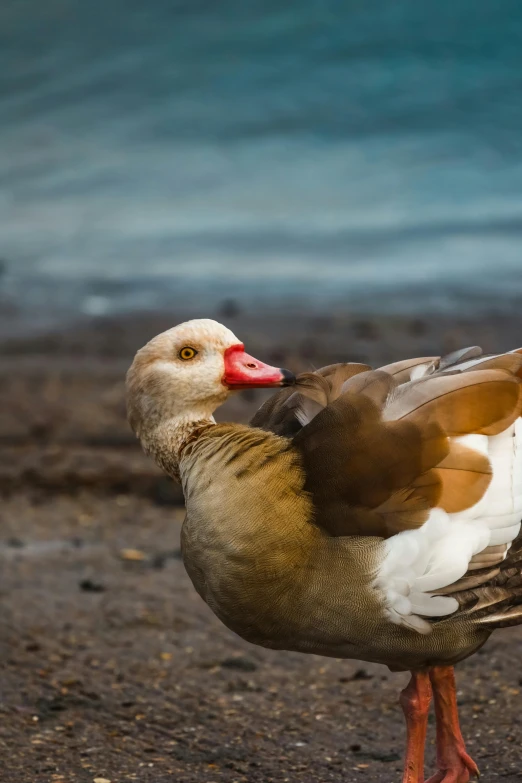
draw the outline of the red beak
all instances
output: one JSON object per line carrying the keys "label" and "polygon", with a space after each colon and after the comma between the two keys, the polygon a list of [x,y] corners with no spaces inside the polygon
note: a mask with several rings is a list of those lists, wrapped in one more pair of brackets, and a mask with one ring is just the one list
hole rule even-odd
{"label": "red beak", "polygon": [[295,376],[287,370],[273,367],[258,360],[245,353],[243,345],[239,344],[227,349],[224,354],[225,372],[222,380],[225,386],[233,390],[256,388],[285,386],[295,384]]}

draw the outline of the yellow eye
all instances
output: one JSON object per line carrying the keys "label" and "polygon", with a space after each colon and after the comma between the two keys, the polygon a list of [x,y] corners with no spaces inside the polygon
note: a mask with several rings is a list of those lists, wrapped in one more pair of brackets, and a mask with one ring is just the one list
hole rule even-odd
{"label": "yellow eye", "polygon": [[184,347],[180,350],[179,355],[179,357],[183,360],[187,361],[192,359],[196,356],[198,352],[194,349],[191,347]]}

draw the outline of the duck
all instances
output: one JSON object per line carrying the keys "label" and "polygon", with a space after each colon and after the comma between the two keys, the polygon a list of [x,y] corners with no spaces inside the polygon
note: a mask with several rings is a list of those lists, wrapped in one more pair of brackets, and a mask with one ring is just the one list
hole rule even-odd
{"label": "duck", "polygon": [[[185,568],[197,592],[227,627],[251,643],[268,648],[386,664],[392,672],[408,671],[412,677],[400,695],[407,731],[403,783],[423,783],[428,713],[433,699],[436,722],[437,770],[428,783],[465,783],[479,771],[466,749],[458,718],[454,666],[482,648],[493,631],[522,622],[522,349],[487,356],[476,346],[444,355],[401,360],[374,370],[366,364],[345,362],[296,375],[249,356],[242,342],[225,326],[209,318],[184,322],[153,338],[137,353],[127,375],[128,422],[144,449],[168,475],[181,483],[187,508],[180,541]],[[273,393],[248,424],[215,422],[214,413],[233,393],[252,388],[275,389]]]}

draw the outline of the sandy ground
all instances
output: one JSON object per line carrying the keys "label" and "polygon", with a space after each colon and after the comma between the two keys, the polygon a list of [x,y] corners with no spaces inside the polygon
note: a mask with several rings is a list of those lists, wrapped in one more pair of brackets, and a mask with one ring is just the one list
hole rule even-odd
{"label": "sandy ground", "polygon": [[[400,781],[405,731],[397,697],[408,676],[389,673],[385,667],[260,649],[245,643],[223,627],[194,592],[179,557],[179,531],[183,516],[180,491],[140,453],[124,419],[123,375],[135,349],[153,334],[180,320],[179,314],[96,322],[53,335],[5,343],[1,349],[0,486],[3,496],[0,520],[0,780],[4,783],[89,783],[98,777],[113,781],[205,783],[366,781],[370,783]],[[377,364],[409,355],[428,355],[479,342],[489,351],[522,345],[522,320],[493,317],[476,322],[332,317],[310,320],[289,315],[263,323],[263,317],[233,316],[227,321],[254,355],[297,370],[346,358]],[[522,778],[522,734],[518,715],[522,704],[522,628],[496,633],[478,655],[458,667],[463,732],[485,780],[515,781]],[[258,391],[235,398],[221,416],[245,421],[264,398]],[[434,766],[433,727],[431,723],[427,769]]]}

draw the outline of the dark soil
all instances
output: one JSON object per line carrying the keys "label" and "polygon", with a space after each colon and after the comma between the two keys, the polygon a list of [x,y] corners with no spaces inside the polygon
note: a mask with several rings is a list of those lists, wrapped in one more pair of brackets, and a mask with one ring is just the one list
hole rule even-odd
{"label": "dark soil", "polygon": [[[375,665],[263,650],[247,644],[223,627],[192,589],[179,555],[179,532],[183,514],[179,490],[142,455],[124,420],[123,376],[134,350],[152,334],[180,319],[155,319],[100,323],[58,335],[6,344],[0,362],[3,406],[0,411],[0,488],[3,494],[0,521],[0,783],[91,783],[97,778],[144,783],[226,783],[400,781],[405,735],[398,696],[408,677]],[[476,342],[493,351],[522,345],[522,317],[516,322],[497,318],[474,323],[329,319],[272,321],[262,339],[261,321],[231,322],[231,327],[260,358],[299,369],[343,359],[381,363],[403,356],[429,354]],[[522,779],[522,735],[519,716],[522,705],[522,628],[497,632],[478,654],[459,666],[458,676],[463,732],[486,781]],[[259,394],[235,398],[224,415],[244,421],[263,399]],[[434,769],[433,727],[431,723],[426,769]]]}

